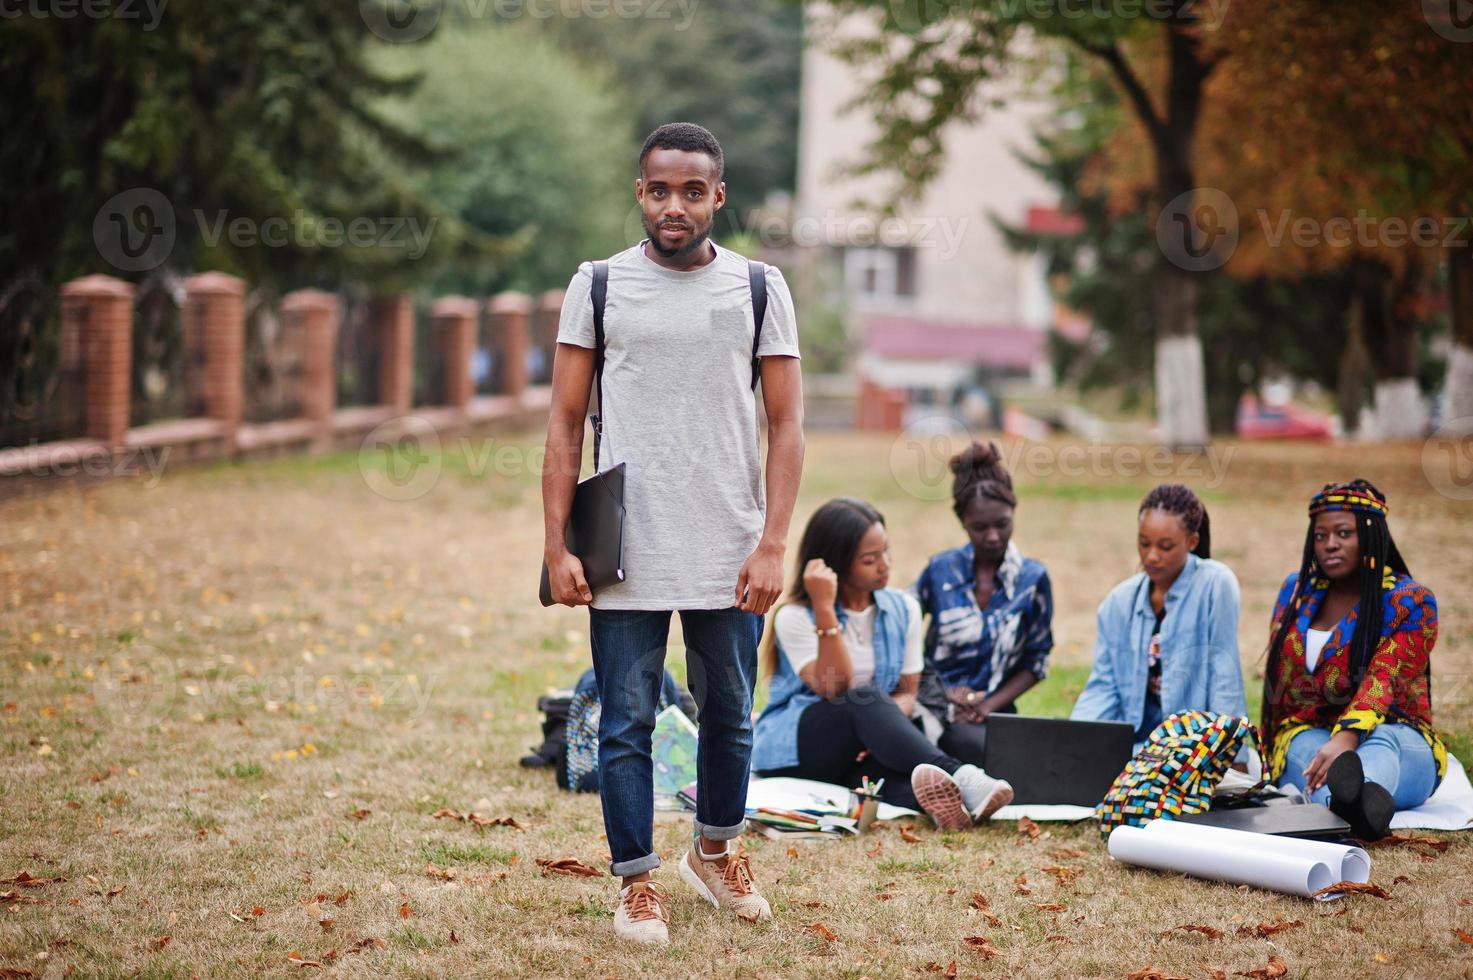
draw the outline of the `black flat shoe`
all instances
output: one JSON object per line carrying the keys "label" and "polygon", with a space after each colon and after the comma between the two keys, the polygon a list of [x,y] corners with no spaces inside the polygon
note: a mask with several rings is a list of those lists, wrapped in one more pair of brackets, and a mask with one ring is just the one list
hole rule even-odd
{"label": "black flat shoe", "polygon": [[1386,837],[1390,832],[1390,824],[1395,812],[1395,804],[1391,793],[1379,784],[1374,782],[1365,782],[1361,789],[1356,807],[1356,819],[1351,819],[1353,834],[1364,841],[1375,841]]}
{"label": "black flat shoe", "polygon": [[1326,785],[1330,792],[1329,808],[1337,815],[1354,826],[1360,798],[1365,784],[1362,763],[1355,751],[1346,751],[1334,759],[1326,774]]}

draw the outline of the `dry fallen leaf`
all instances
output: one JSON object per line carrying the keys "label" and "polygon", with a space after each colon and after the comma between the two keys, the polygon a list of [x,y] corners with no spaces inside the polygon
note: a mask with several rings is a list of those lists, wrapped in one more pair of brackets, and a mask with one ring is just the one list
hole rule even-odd
{"label": "dry fallen leaf", "polygon": [[352,890],[345,890],[333,900],[333,904],[340,906],[345,904],[352,896],[354,894]]}
{"label": "dry fallen leaf", "polygon": [[1286,920],[1280,919],[1272,923],[1260,923],[1255,926],[1240,926],[1236,933],[1241,936],[1255,936],[1259,938],[1266,938],[1286,930],[1302,927],[1304,922],[1297,920]]}
{"label": "dry fallen leaf", "polygon": [[787,855],[790,859],[799,857],[797,846],[790,845],[787,849]]}
{"label": "dry fallen leaf", "polygon": [[1236,973],[1235,975],[1250,978],[1250,980],[1271,980],[1289,975],[1288,970],[1284,961],[1279,956],[1270,956],[1268,962],[1265,967],[1249,971]]}
{"label": "dry fallen leaf", "polygon": [[827,941],[832,942],[837,940],[838,936],[823,921],[817,921],[806,927],[806,931],[812,932],[816,934]]}
{"label": "dry fallen leaf", "polygon": [[543,870],[542,875],[558,874],[583,877],[598,877],[603,876],[604,872],[584,864],[576,859],[572,858],[547,859],[539,858],[535,861]]}
{"label": "dry fallen leaf", "polygon": [[1082,850],[1061,845],[1056,845],[1048,849],[1048,853],[1055,859],[1061,861],[1083,857],[1084,853]]}
{"label": "dry fallen leaf", "polygon": [[318,968],[322,968],[323,964],[319,961],[304,959],[298,951],[293,950],[289,953],[287,958],[288,962],[299,967]]}
{"label": "dry fallen leaf", "polygon": [[467,814],[465,819],[474,825],[483,827],[490,826],[505,826],[520,831],[525,830],[525,826],[514,818],[509,816],[491,817],[472,812]]}
{"label": "dry fallen leaf", "polygon": [[65,882],[69,879],[61,875],[51,878],[42,878],[33,876],[29,871],[23,870],[11,878],[0,879],[0,884],[14,884],[30,888],[41,887],[46,885]]}
{"label": "dry fallen leaf", "polygon": [[456,879],[458,875],[458,869],[454,868],[441,868],[430,862],[426,867],[424,872],[427,876],[441,879],[447,881],[452,881]]}
{"label": "dry fallen leaf", "polygon": [[1002,923],[1000,919],[991,911],[990,902],[981,892],[973,894],[971,904],[993,927],[1000,927]]}
{"label": "dry fallen leaf", "polygon": [[398,910],[399,917],[405,919],[410,918],[413,914],[412,908],[408,902],[403,902]]}
{"label": "dry fallen leaf", "polygon": [[361,940],[347,950],[351,953],[356,953],[369,948],[384,948],[387,944],[385,940],[375,937],[368,937]]}
{"label": "dry fallen leaf", "polygon": [[872,858],[876,858],[881,855],[883,848],[883,842],[877,839],[874,843],[873,847],[867,851],[867,855]]}
{"label": "dry fallen leaf", "polygon": [[1032,903],[1037,911],[1041,911],[1058,913],[1066,910],[1066,906],[1061,903]]}
{"label": "dry fallen leaf", "polygon": [[1080,866],[1066,866],[1052,865],[1042,869],[1047,873],[1053,875],[1062,886],[1068,886],[1084,873],[1084,868]]}
{"label": "dry fallen leaf", "polygon": [[460,939],[454,929],[452,928],[449,934],[449,938],[452,944],[459,944]]}
{"label": "dry fallen leaf", "polygon": [[904,842],[911,844],[919,843],[921,839],[916,835],[908,825],[902,825],[899,829],[899,835]]}
{"label": "dry fallen leaf", "polygon": [[1207,925],[1195,924],[1183,924],[1161,934],[1163,938],[1170,936],[1173,931],[1183,931],[1201,934],[1212,940],[1220,939],[1225,935],[1222,930]]}
{"label": "dry fallen leaf", "polygon": [[171,941],[171,935],[163,935],[153,939],[150,943],[155,950],[163,950]]}
{"label": "dry fallen leaf", "polygon": [[349,819],[360,821],[364,820],[372,814],[371,809],[365,808],[359,808],[348,815]]}
{"label": "dry fallen leaf", "polygon": [[1454,934],[1461,943],[1466,944],[1473,945],[1473,934],[1463,930],[1456,928],[1452,930]]}
{"label": "dry fallen leaf", "polygon": [[1158,968],[1154,966],[1149,966],[1129,974],[1126,980],[1189,980],[1185,977],[1169,976]]}
{"label": "dry fallen leaf", "polygon": [[1025,816],[1020,818],[1018,822],[1019,842],[1022,843],[1024,834],[1030,840],[1036,840],[1041,836],[1041,831],[1037,823]]}
{"label": "dry fallen leaf", "polygon": [[964,943],[984,959],[990,959],[999,955],[999,951],[995,947],[986,937],[978,936],[964,938]]}
{"label": "dry fallen leaf", "polygon": [[1310,897],[1315,898],[1328,894],[1359,895],[1368,895],[1380,898],[1384,900],[1391,900],[1393,896],[1383,888],[1375,884],[1343,881],[1312,892]]}
{"label": "dry fallen leaf", "polygon": [[1015,879],[1015,893],[1024,896],[1031,894],[1031,890],[1027,885],[1027,878],[1025,874],[1019,874]]}

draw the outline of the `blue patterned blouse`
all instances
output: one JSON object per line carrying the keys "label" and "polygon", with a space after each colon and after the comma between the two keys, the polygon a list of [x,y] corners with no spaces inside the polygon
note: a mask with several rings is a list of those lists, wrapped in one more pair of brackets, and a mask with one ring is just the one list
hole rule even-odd
{"label": "blue patterned blouse", "polygon": [[1047,663],[1053,644],[1051,625],[1053,604],[1050,579],[1042,563],[1023,556],[1011,542],[996,573],[994,591],[984,610],[975,601],[974,549],[970,543],[934,556],[912,589],[929,620],[925,645],[925,657],[947,687],[966,686],[987,695],[1018,670],[1026,669],[1042,681],[1047,675]]}

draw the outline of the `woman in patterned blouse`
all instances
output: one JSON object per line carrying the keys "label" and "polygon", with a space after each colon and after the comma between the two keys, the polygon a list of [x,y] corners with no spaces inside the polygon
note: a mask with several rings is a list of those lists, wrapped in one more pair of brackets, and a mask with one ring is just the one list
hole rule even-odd
{"label": "woman in patterned blouse", "polygon": [[1423,804],[1446,772],[1446,749],[1432,726],[1430,656],[1439,628],[1434,593],[1414,581],[1388,530],[1386,497],[1368,481],[1357,481],[1328,485],[1312,498],[1301,569],[1284,580],[1275,608],[1264,690],[1262,732],[1274,779],[1297,787],[1350,822],[1357,838],[1374,839],[1387,835],[1393,812]]}
{"label": "woman in patterned blouse", "polygon": [[939,748],[956,758],[982,765],[987,719],[994,712],[1013,712],[1016,699],[1045,677],[1052,648],[1052,591],[1047,571],[1040,562],[1023,556],[1011,540],[1016,499],[1010,475],[995,444],[974,443],[950,461],[953,479],[953,508],[969,539],[966,545],[934,555],[912,589],[930,620],[925,639],[925,660],[944,686],[950,723],[940,737]]}

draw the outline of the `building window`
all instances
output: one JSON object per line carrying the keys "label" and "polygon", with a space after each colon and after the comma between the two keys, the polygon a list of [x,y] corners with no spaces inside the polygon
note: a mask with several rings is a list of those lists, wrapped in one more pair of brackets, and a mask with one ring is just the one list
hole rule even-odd
{"label": "building window", "polygon": [[915,247],[881,247],[843,247],[836,249],[843,275],[844,290],[847,298],[859,305],[872,306],[906,305],[916,296]]}

